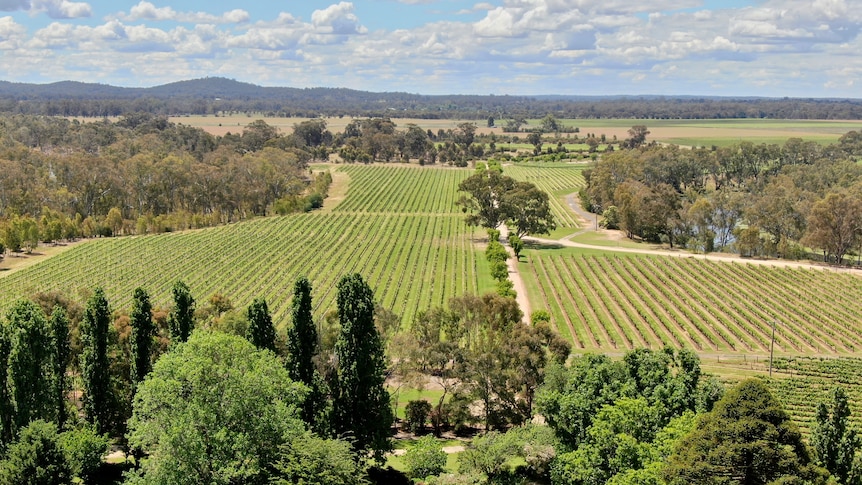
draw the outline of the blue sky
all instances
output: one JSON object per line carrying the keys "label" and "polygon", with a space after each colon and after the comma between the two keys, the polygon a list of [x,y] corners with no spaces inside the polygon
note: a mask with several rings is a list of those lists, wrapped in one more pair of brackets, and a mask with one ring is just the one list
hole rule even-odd
{"label": "blue sky", "polygon": [[186,79],[221,76],[261,85],[305,87],[325,86],[377,91],[402,91],[426,94],[582,94],[590,95],[655,94],[829,97],[862,97],[858,79],[862,79],[862,0],[501,0],[471,1],[454,0],[258,1],[218,1],[0,0],[0,79],[19,82],[89,81],[125,86],[150,86]]}

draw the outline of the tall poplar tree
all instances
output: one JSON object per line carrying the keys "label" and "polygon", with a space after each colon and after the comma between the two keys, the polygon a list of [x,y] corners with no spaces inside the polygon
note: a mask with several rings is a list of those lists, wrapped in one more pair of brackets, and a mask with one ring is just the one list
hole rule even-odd
{"label": "tall poplar tree", "polygon": [[193,329],[194,325],[193,319],[195,308],[195,301],[191,294],[188,286],[183,281],[177,281],[172,288],[174,307],[169,316],[169,325],[172,343],[186,342]]}
{"label": "tall poplar tree", "polygon": [[56,415],[56,422],[58,429],[63,430],[67,417],[67,402],[68,380],[66,376],[66,370],[71,358],[71,350],[69,320],[65,310],[62,306],[56,305],[52,313],[50,322],[51,334],[53,346],[53,387],[52,392]]}
{"label": "tall poplar tree", "polygon": [[335,347],[337,362],[337,387],[333,401],[333,423],[335,432],[351,440],[355,450],[361,455],[370,450],[378,462],[382,461],[384,453],[391,448],[388,436],[393,419],[389,401],[389,395],[384,386],[385,360],[383,345],[374,323],[374,308],[373,291],[358,273],[342,277],[337,286],[337,313],[341,328]]}
{"label": "tall poplar tree", "polygon": [[54,368],[52,364],[53,358],[51,333],[47,320],[41,308],[30,300],[22,300],[15,303],[6,316],[9,324],[11,346],[8,360],[11,395],[14,406],[14,425],[18,428],[23,428],[31,421],[38,419],[53,421],[55,417],[52,394]]}
{"label": "tall poplar tree", "polygon": [[320,349],[317,330],[312,315],[312,308],[311,285],[307,278],[302,276],[294,284],[291,313],[292,323],[287,332],[287,347],[286,366],[291,379],[309,386],[310,392],[303,403],[302,412],[302,418],[316,432],[322,436],[328,435],[330,430],[329,423],[327,393],[326,384],[317,371],[314,360]]}
{"label": "tall poplar tree", "polygon": [[8,445],[11,441],[13,436],[13,414],[14,410],[8,387],[8,362],[11,349],[11,343],[8,328],[5,324],[0,323],[0,455],[2,455]]}
{"label": "tall poplar tree", "polygon": [[130,368],[130,379],[132,386],[132,392],[134,393],[138,385],[152,369],[151,354],[156,329],[152,317],[152,306],[147,292],[142,287],[134,290],[132,310],[130,316],[131,323],[130,350],[131,357]]}
{"label": "tall poplar tree", "polygon": [[276,352],[276,334],[268,308],[266,301],[262,298],[256,298],[247,309],[247,317],[249,325],[247,334],[247,338],[257,349],[267,349],[273,352]]}
{"label": "tall poplar tree", "polygon": [[80,365],[84,390],[83,404],[87,419],[96,426],[97,432],[102,433],[109,431],[111,427],[111,419],[113,407],[113,398],[109,372],[108,347],[108,337],[110,321],[110,313],[107,300],[102,289],[97,287],[92,296],[88,299],[83,319],[80,326],[82,349],[80,360]]}
{"label": "tall poplar tree", "polygon": [[843,388],[837,387],[831,392],[831,404],[821,403],[818,406],[815,424],[810,440],[814,455],[819,465],[827,469],[837,480],[839,484],[844,485],[858,484],[862,481],[860,474],[859,465],[855,459],[857,451],[862,447],[862,438],[856,434],[856,431],[849,421],[851,412],[847,395]]}
{"label": "tall poplar tree", "polygon": [[291,378],[295,381],[301,382],[309,386],[313,383],[315,367],[313,360],[319,349],[317,330],[313,321],[312,310],[311,285],[307,278],[303,276],[296,281],[294,286],[291,313],[292,323],[287,332],[287,368]]}

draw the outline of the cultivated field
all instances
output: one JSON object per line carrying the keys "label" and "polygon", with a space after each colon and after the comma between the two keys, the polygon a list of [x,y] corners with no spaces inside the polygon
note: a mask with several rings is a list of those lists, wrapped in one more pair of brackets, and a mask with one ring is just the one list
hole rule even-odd
{"label": "cultivated field", "polygon": [[548,309],[560,333],[568,337],[576,349],[621,351],[639,347],[686,346],[705,353],[769,354],[771,327],[775,322],[775,351],[779,354],[851,355],[862,349],[862,312],[855,303],[862,297],[862,278],[851,274],[815,270],[769,267],[685,258],[642,256],[585,256],[567,251],[539,250],[529,252],[528,261],[520,264],[520,271],[527,281],[533,309]]}
{"label": "cultivated field", "polygon": [[[485,232],[466,227],[461,216],[455,213],[454,196],[459,180],[469,175],[469,170],[428,169],[389,167],[344,167],[347,174],[356,174],[356,179],[348,182],[347,196],[334,212],[264,218],[232,225],[182,233],[95,240],[78,245],[50,259],[0,278],[0,305],[7,307],[12,300],[43,291],[60,291],[83,302],[83,294],[99,284],[104,287],[114,309],[129,309],[133,289],[140,285],[150,291],[156,305],[170,305],[170,286],[178,279],[184,279],[201,305],[215,292],[227,295],[238,308],[247,305],[256,297],[266,297],[276,323],[286,324],[293,282],[302,274],[312,281],[316,317],[334,308],[335,284],[344,273],[360,272],[370,283],[378,300],[410,322],[418,310],[445,303],[451,296],[488,291],[494,286],[482,253],[473,240],[483,237]],[[367,210],[356,211],[354,200],[360,201]]]}

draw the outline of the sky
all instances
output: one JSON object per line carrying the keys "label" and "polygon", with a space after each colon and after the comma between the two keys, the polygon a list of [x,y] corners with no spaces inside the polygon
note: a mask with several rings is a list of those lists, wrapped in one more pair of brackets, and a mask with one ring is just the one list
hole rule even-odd
{"label": "sky", "polygon": [[567,95],[693,95],[795,97],[862,97],[862,0],[485,0],[362,0],[337,2],[310,0],[253,0],[245,2],[213,0],[164,1],[160,0],[0,0],[0,80],[42,83],[71,80],[131,87],[148,87],[181,80],[218,76],[264,86],[341,87],[377,92],[394,91],[424,94]]}

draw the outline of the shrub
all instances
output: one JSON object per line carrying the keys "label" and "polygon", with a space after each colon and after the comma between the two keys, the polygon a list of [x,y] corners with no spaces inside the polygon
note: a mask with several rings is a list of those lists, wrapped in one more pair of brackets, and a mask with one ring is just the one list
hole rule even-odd
{"label": "shrub", "polygon": [[26,428],[22,429],[17,440],[9,446],[6,457],[0,464],[0,485],[63,485],[71,483],[72,473],[67,459],[58,441],[58,434],[55,425],[41,420],[37,420],[30,423]]}
{"label": "shrub", "polygon": [[499,261],[499,260],[491,263],[490,273],[493,278],[498,281],[503,280],[508,278],[508,267],[505,261]]}
{"label": "shrub", "polygon": [[106,435],[98,434],[90,425],[65,432],[60,435],[60,443],[73,472],[88,484],[98,471],[109,448],[109,440]]}
{"label": "shrub", "polygon": [[438,475],[444,471],[447,459],[446,454],[443,450],[439,442],[432,436],[425,436],[417,441],[407,452],[405,456],[405,461],[408,476],[415,479],[421,479],[430,476],[434,476]]}
{"label": "shrub", "polygon": [[405,410],[406,414],[407,422],[409,428],[412,433],[416,433],[424,429],[425,423],[432,409],[431,403],[426,400],[414,400],[408,402]]}

